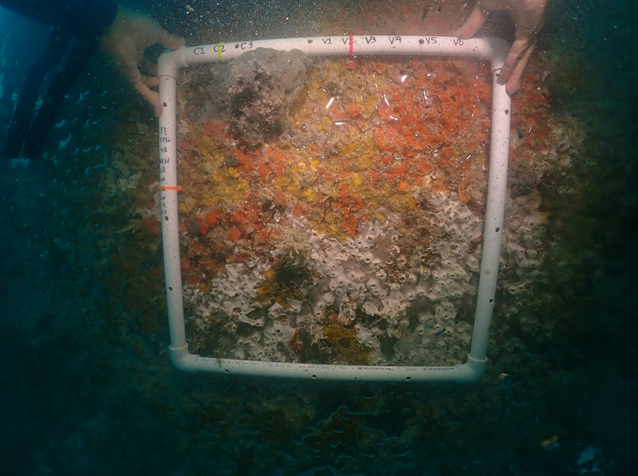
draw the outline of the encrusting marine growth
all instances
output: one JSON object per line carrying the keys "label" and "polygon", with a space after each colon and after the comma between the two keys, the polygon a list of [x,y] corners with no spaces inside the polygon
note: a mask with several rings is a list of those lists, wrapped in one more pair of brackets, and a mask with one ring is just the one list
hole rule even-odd
{"label": "encrusting marine growth", "polygon": [[[185,191],[180,197],[182,262],[191,350],[199,354],[258,360],[385,365],[443,365],[462,362],[469,349],[482,240],[482,226],[489,162],[491,78],[487,65],[471,60],[441,58],[310,60],[298,51],[283,53],[260,48],[235,63],[204,66],[184,71],[179,89],[179,181]],[[544,256],[544,219],[536,186],[541,175],[559,163],[559,134],[552,133],[546,96],[530,87],[513,101],[510,180],[500,282],[513,298],[509,308],[516,312],[516,295],[524,294],[529,284],[546,279],[540,269]]]}

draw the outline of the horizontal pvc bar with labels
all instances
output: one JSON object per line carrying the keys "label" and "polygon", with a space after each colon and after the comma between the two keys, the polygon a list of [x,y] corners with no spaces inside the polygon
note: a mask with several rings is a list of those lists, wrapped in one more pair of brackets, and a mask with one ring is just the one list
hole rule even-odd
{"label": "horizontal pvc bar with labels", "polygon": [[[457,382],[462,383],[477,382],[486,370],[489,329],[493,313],[503,226],[508,162],[511,103],[503,85],[497,80],[510,46],[502,39],[493,37],[465,40],[450,37],[390,36],[385,35],[351,36],[264,40],[186,47],[176,51],[168,51],[160,56],[158,67],[160,101],[164,109],[159,124],[161,216],[166,291],[170,334],[169,355],[176,369],[187,372],[207,372],[230,375],[359,381]],[[312,56],[384,55],[469,57],[490,61],[493,85],[490,148],[487,199],[478,292],[470,352],[465,363],[451,366],[380,366],[334,365],[268,362],[203,357],[189,352],[185,332],[179,247],[178,212],[176,102],[176,82],[180,69],[203,63],[232,60],[245,52],[259,48],[269,48],[285,51],[298,49]]]}

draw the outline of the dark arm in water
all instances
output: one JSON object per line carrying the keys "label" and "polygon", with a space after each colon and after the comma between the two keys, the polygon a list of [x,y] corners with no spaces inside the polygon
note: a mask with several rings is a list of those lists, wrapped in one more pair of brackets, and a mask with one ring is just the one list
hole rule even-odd
{"label": "dark arm in water", "polygon": [[183,46],[183,41],[162,29],[157,21],[148,16],[124,7],[111,0],[0,0],[1,6],[39,22],[49,25],[62,32],[79,39],[99,38],[101,46],[120,71],[133,85],[154,107],[157,116],[161,115],[161,107],[158,95],[149,89],[157,85],[157,78],[147,77],[140,73],[137,66],[142,59],[144,49],[156,43],[161,44],[170,49],[178,49]]}
{"label": "dark arm in water", "polygon": [[[137,66],[142,61],[145,48],[158,43],[172,49],[180,48],[184,42],[162,29],[157,21],[148,16],[124,7],[108,0],[0,0],[1,6],[34,20],[54,27],[45,53],[35,63],[25,79],[11,123],[7,140],[0,153],[4,158],[15,158],[22,156],[29,158],[40,158],[46,138],[61,107],[64,98],[69,88],[81,72],[84,65],[100,45],[112,62],[146,100],[153,106],[158,117],[163,113],[158,93],[150,88],[158,86],[159,78],[142,75]],[[61,62],[68,49],[72,48],[67,61],[48,87],[41,107],[34,119],[35,104],[40,94],[47,73]],[[77,41],[74,47],[70,46],[73,36]]]}
{"label": "dark arm in water", "polygon": [[100,37],[106,28],[114,23],[118,10],[118,6],[115,1],[108,0],[0,0],[0,6],[38,22],[54,27],[58,27],[67,32],[73,37],[80,38]]}

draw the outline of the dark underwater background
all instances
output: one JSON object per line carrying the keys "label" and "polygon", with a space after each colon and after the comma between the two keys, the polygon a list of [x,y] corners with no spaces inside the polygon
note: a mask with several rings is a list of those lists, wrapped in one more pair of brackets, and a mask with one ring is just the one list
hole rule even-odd
{"label": "dark underwater background", "polygon": [[[548,323],[542,331],[499,321],[497,308],[492,327],[499,344],[490,347],[488,372],[480,383],[467,385],[307,382],[181,374],[172,367],[167,354],[168,336],[162,276],[161,247],[140,246],[150,236],[118,232],[130,223],[126,194],[105,198],[100,189],[103,158],[124,146],[142,154],[157,147],[157,122],[152,112],[97,53],[69,93],[47,147],[57,166],[0,162],[0,475],[430,475],[630,475],[638,469],[638,290],[637,268],[638,198],[638,70],[636,56],[638,5],[633,1],[557,0],[551,2],[536,52],[553,65],[547,76],[554,114],[571,114],[588,127],[579,162],[568,175],[549,177],[543,202],[552,217],[547,230],[561,245],[559,258],[546,265],[553,281],[537,290],[537,299],[519,312]],[[368,8],[410,2],[214,2],[140,2],[128,3],[156,17],[166,28],[193,44],[319,34],[342,15],[356,15]],[[47,42],[47,28],[0,10],[1,67],[0,133],[4,138],[23,76]]]}

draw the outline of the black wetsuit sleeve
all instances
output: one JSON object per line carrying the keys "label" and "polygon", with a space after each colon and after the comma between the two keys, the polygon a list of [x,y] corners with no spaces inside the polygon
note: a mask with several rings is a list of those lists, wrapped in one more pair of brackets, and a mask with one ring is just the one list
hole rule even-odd
{"label": "black wetsuit sleeve", "polygon": [[0,6],[36,21],[53,27],[57,27],[77,38],[97,37],[101,36],[105,29],[112,24],[116,16],[118,7],[114,0],[0,0]]}

